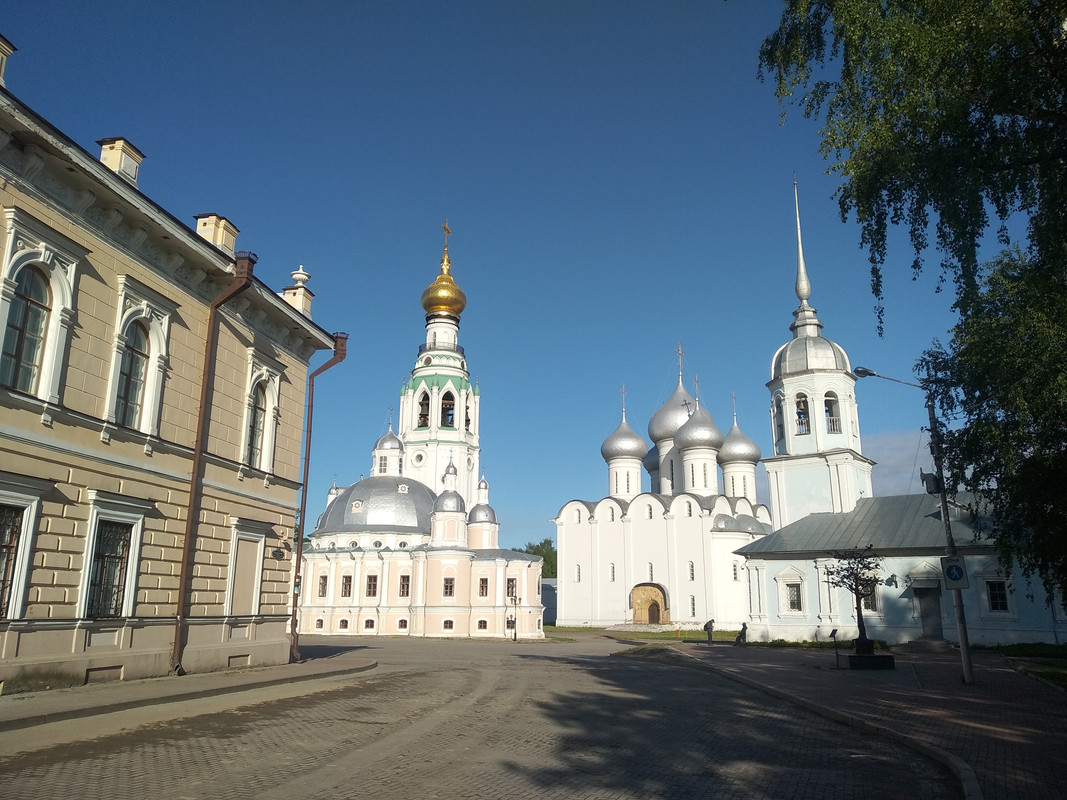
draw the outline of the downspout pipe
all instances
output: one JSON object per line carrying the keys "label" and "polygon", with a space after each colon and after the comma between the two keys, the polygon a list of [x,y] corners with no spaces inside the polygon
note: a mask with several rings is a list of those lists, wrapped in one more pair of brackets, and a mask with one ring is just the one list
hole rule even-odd
{"label": "downspout pipe", "polygon": [[297,662],[301,660],[297,617],[301,586],[302,556],[306,512],[314,403],[314,391],[315,377],[344,360],[346,356],[348,333],[339,332],[334,334],[334,352],[331,359],[312,372],[308,379],[308,396],[306,412],[306,428],[304,440],[303,471],[300,509],[295,529],[296,544],[294,566],[291,626],[291,660]]}
{"label": "downspout pipe", "polygon": [[252,286],[254,266],[258,258],[254,253],[243,251],[236,253],[234,281],[210,304],[201,380],[201,391],[191,470],[189,501],[180,570],[175,620],[173,649],[171,662],[174,674],[186,674],[183,667],[185,611],[189,601],[190,576],[200,512],[203,485],[202,480],[203,463],[206,446],[205,435],[210,412],[210,395],[213,383],[218,332],[218,310],[225,304]]}

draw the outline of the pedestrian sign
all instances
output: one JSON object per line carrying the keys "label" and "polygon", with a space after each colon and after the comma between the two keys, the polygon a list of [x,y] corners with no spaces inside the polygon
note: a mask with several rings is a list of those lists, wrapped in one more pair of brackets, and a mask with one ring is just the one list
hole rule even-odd
{"label": "pedestrian sign", "polygon": [[941,558],[941,564],[942,570],[945,580],[946,588],[952,590],[965,589],[969,587],[969,582],[963,558],[959,556],[947,556]]}

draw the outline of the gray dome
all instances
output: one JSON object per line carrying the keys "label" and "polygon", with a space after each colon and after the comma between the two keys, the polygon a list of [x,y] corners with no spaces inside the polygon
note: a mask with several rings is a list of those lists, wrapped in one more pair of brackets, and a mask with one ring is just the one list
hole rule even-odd
{"label": "gray dome", "polygon": [[391,427],[388,432],[378,439],[374,446],[374,450],[396,450],[403,454],[404,448],[402,441],[393,433]]}
{"label": "gray dome", "polygon": [[468,523],[497,523],[497,517],[495,512],[492,507],[487,504],[477,504],[470,511],[468,517]]}
{"label": "gray dome", "polygon": [[735,420],[723,443],[718,455],[718,459],[720,463],[746,462],[756,464],[762,456],[759,446],[740,430]]}
{"label": "gray dome", "polygon": [[771,374],[773,380],[790,375],[814,370],[851,371],[849,360],[843,348],[833,341],[821,336],[804,336],[794,339],[779,348],[772,360]]}
{"label": "gray dome", "polygon": [[311,537],[342,532],[396,532],[430,534],[430,517],[436,497],[433,491],[419,481],[398,476],[374,476],[362,480],[341,491],[320,517]]}
{"label": "gray dome", "polygon": [[724,442],[723,436],[710,414],[702,407],[698,407],[685,423],[678,429],[674,436],[675,446],[681,451],[691,448],[701,448],[718,449]]}
{"label": "gray dome", "polygon": [[601,454],[605,461],[623,457],[642,459],[648,453],[648,446],[644,439],[630,427],[624,416],[618,427],[604,441],[601,448]]}
{"label": "gray dome", "polygon": [[437,498],[433,507],[433,512],[461,512],[465,511],[465,504],[462,497],[457,491],[451,490],[444,490]]}
{"label": "gray dome", "polygon": [[659,471],[659,451],[657,446],[653,445],[649,450],[642,462],[643,468],[650,474]]}
{"label": "gray dome", "polygon": [[671,397],[656,411],[649,422],[648,435],[655,444],[672,437],[689,418],[689,412],[685,404],[688,403],[688,407],[693,407],[695,403],[680,381]]}
{"label": "gray dome", "polygon": [[489,483],[483,475],[478,484],[477,487],[480,490],[489,490]]}
{"label": "gray dome", "polygon": [[445,473],[446,476],[451,475],[458,475],[458,471],[451,459],[446,468]]}

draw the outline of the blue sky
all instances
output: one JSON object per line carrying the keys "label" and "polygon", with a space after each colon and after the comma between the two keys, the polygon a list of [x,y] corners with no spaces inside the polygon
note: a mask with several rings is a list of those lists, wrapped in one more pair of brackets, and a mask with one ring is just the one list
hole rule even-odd
{"label": "blue sky", "polygon": [[[350,484],[369,471],[371,443],[382,433],[425,334],[420,294],[438,272],[444,219],[450,220],[453,275],[469,297],[459,336],[482,391],[482,459],[506,547],[555,535],[550,520],[570,498],[598,499],[608,488],[599,445],[619,422],[621,384],[627,387],[628,418],[639,433],[677,383],[676,344],[683,343],[686,385],[699,373],[702,400],[725,432],[731,423],[731,392],[742,429],[770,453],[767,380],[772,353],[791,336],[796,250],[792,179],[798,177],[806,261],[824,334],[843,345],[853,362],[906,380],[919,353],[952,325],[951,292],[938,293],[937,264],[913,281],[906,236],[892,238],[887,271],[885,335],[877,336],[867,259],[855,221],[842,222],[833,195],[839,182],[818,153],[818,126],[790,108],[783,126],[772,85],[756,78],[759,43],[776,27],[780,4],[771,0],[676,2],[269,2],[95,3],[42,1],[5,7],[0,32],[18,47],[7,68],[7,88],[93,154],[101,137],[125,136],[147,155],[138,179],[141,190],[192,226],[194,214],[220,212],[241,229],[237,247],[258,253],[257,276],[279,290],[299,263],[312,275],[313,317],[324,329],[349,332],[348,360],[317,380],[308,516],[319,515],[331,480]],[[920,392],[883,381],[865,380],[857,387],[865,454],[876,460],[875,493],[918,491],[917,466],[930,467],[918,433],[927,419]]]}

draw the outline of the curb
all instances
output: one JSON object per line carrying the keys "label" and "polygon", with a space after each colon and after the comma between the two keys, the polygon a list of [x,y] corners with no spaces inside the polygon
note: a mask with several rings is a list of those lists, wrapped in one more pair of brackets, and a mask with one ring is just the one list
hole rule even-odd
{"label": "curb", "polygon": [[678,648],[672,648],[695,663],[719,675],[793,704],[811,712],[862,731],[889,739],[940,762],[950,769],[960,781],[965,800],[983,800],[983,794],[973,768],[963,759],[952,753],[885,726],[823,706],[794,694],[765,684],[710,663]]}
{"label": "curb", "polygon": [[369,671],[378,668],[378,661],[370,661],[351,667],[336,668],[314,672],[277,676],[267,676],[238,684],[218,686],[185,692],[141,698],[129,701],[50,712],[25,717],[0,720],[0,733],[50,723],[83,718],[137,708],[206,698],[227,694],[233,694],[271,686],[295,683]]}

